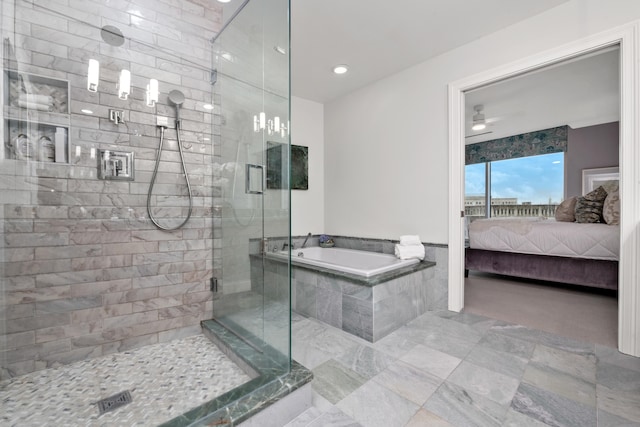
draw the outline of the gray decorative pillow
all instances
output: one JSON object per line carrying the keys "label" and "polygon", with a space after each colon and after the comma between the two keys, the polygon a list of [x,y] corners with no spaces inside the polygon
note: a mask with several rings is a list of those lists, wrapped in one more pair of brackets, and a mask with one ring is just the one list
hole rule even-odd
{"label": "gray decorative pillow", "polygon": [[604,201],[607,197],[607,193],[602,186],[601,186],[582,197],[577,198],[575,210],[575,218],[578,223],[593,223],[602,221],[602,213]]}
{"label": "gray decorative pillow", "polygon": [[617,189],[616,191],[609,193],[604,202],[603,209],[603,217],[605,222],[610,225],[620,225],[620,203],[619,192]]}
{"label": "gray decorative pillow", "polygon": [[555,213],[555,217],[556,221],[569,222],[575,222],[575,208],[577,199],[576,195],[561,202],[557,208]]}

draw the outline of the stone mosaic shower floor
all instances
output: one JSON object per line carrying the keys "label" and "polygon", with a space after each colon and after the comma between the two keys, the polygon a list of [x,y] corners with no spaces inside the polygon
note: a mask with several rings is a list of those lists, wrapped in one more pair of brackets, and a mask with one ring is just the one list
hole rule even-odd
{"label": "stone mosaic shower floor", "polygon": [[[151,345],[131,351],[109,355],[56,368],[35,372],[0,382],[0,425],[15,426],[74,426],[78,425],[105,426],[148,426],[157,425],[169,420],[248,381],[249,377],[216,346],[203,335],[199,335],[164,343]],[[96,402],[126,390],[131,392],[132,402],[100,416]]]}

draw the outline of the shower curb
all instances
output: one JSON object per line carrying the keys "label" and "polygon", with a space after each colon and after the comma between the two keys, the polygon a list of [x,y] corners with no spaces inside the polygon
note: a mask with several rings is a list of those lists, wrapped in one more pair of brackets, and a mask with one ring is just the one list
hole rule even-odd
{"label": "shower curb", "polygon": [[[268,348],[264,351],[259,351],[248,342],[240,338],[215,320],[206,320],[201,323],[204,335],[210,339],[231,359],[253,379],[218,397],[195,408],[161,425],[161,427],[194,426],[216,425],[221,427],[236,426],[289,395],[312,381],[313,375],[311,371],[292,359],[288,368],[281,363],[286,359],[275,360],[273,356],[279,354],[276,350]],[[300,408],[301,412],[307,408]]]}

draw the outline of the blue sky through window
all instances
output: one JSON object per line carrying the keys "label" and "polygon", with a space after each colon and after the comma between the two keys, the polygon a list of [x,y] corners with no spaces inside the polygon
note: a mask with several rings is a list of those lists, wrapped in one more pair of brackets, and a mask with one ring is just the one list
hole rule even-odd
{"label": "blue sky through window", "polygon": [[[552,203],[557,204],[563,200],[564,184],[564,152],[556,153],[491,162],[491,175],[492,183],[491,194],[492,198],[514,197],[518,199],[518,205],[528,201],[534,204],[547,204],[551,198]],[[483,195],[485,190],[484,163],[465,166],[465,195]]]}

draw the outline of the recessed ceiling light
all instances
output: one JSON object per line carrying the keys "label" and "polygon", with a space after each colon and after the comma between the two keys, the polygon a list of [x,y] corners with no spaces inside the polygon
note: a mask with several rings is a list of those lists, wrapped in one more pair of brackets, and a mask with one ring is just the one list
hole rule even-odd
{"label": "recessed ceiling light", "polygon": [[85,114],[93,114],[93,111],[88,109],[81,109],[81,112]]}
{"label": "recessed ceiling light", "polygon": [[226,52],[225,52],[220,55],[223,59],[224,59],[230,62],[234,62],[234,58],[233,57],[230,53]]}
{"label": "recessed ceiling light", "polygon": [[283,55],[286,55],[286,51],[283,47],[279,46],[275,45],[277,46],[274,46],[274,50],[279,53]]}
{"label": "recessed ceiling light", "polygon": [[347,72],[348,70],[348,66],[344,64],[340,64],[342,65],[338,65],[333,68],[333,72],[336,74],[343,74]]}
{"label": "recessed ceiling light", "polygon": [[223,3],[228,3],[232,0],[217,0],[218,2]]}
{"label": "recessed ceiling light", "polygon": [[214,107],[212,104],[205,104],[204,103],[203,108],[207,110],[211,110],[215,108]]}

